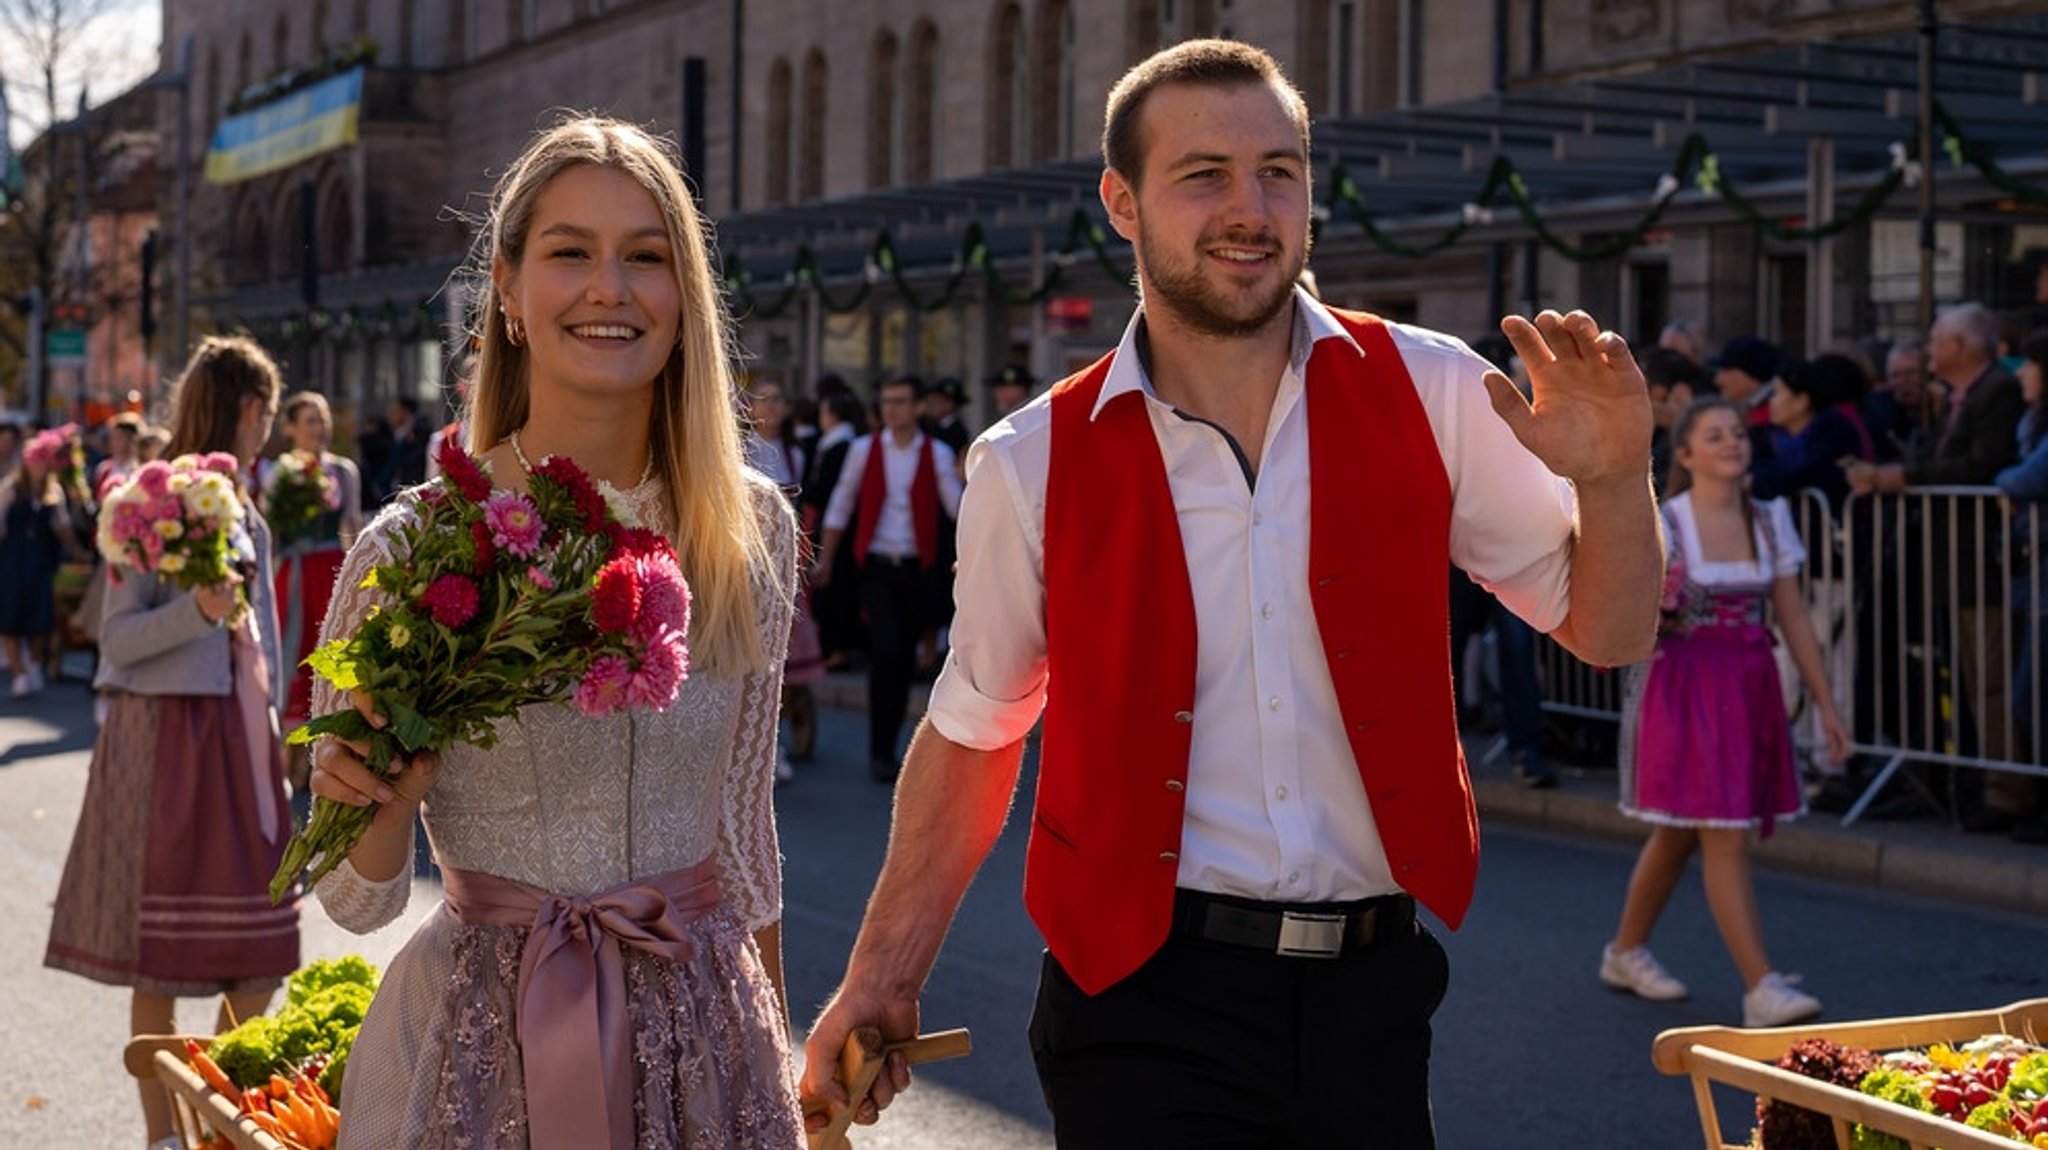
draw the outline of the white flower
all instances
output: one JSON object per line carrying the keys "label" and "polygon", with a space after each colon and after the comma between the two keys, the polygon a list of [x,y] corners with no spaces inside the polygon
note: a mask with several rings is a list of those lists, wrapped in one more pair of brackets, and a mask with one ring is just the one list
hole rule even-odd
{"label": "white flower", "polygon": [[188,564],[184,555],[174,552],[166,552],[161,557],[157,565],[160,572],[166,574],[174,575],[180,573]]}
{"label": "white flower", "polygon": [[158,535],[167,541],[179,539],[184,533],[183,528],[179,522],[171,520],[159,520],[153,524],[154,529]]}
{"label": "white flower", "polygon": [[612,516],[621,524],[629,528],[637,528],[642,526],[634,509],[634,504],[607,481],[597,479],[596,487],[603,498]]}
{"label": "white flower", "polygon": [[194,517],[212,522],[219,522],[226,519],[230,500],[224,497],[217,483],[199,482],[191,485],[182,492],[182,500],[187,512]]}

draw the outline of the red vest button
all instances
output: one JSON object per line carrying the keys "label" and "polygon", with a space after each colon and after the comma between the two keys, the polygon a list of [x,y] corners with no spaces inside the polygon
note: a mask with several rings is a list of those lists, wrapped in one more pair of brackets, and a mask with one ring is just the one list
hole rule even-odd
{"label": "red vest button", "polygon": [[1159,856],[1160,861],[1164,861],[1168,862],[1177,861],[1179,855],[1174,851],[1162,851]]}

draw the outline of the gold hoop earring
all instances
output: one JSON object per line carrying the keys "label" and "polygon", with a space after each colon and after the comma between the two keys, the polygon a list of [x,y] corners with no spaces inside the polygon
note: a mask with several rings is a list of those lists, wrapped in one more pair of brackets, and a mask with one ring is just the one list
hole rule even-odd
{"label": "gold hoop earring", "polygon": [[526,341],[526,331],[523,321],[507,312],[504,317],[507,339],[515,347],[523,347]]}

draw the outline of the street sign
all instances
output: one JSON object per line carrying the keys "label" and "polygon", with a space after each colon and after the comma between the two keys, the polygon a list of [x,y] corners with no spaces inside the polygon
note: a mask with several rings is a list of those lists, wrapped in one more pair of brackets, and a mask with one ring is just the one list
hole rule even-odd
{"label": "street sign", "polygon": [[65,328],[48,331],[46,338],[46,353],[48,364],[52,367],[79,367],[86,362],[86,332],[82,329]]}

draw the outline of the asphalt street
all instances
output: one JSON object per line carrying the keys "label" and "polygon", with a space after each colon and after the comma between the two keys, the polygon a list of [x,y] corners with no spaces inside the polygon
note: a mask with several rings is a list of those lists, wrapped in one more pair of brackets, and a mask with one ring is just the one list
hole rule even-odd
{"label": "asphalt street", "polygon": [[[1689,1002],[1651,1005],[1604,989],[1592,972],[1618,908],[1632,852],[1611,844],[1489,825],[1478,897],[1462,931],[1442,933],[1453,962],[1452,988],[1438,1017],[1433,1096],[1441,1144],[1448,1148],[1564,1147],[1617,1150],[1700,1145],[1689,1084],[1658,1075],[1648,1062],[1651,1039],[1665,1027],[1736,1021],[1741,987],[1717,940],[1696,880],[1683,884],[1653,942],[1660,956],[1695,989]],[[8,1006],[0,1019],[0,1146],[117,1147],[141,1145],[133,1092],[117,1058],[126,1033],[126,994],[41,967],[50,906],[84,786],[91,724],[85,689],[72,683],[28,702],[0,700],[0,909],[18,929],[0,933],[0,979]],[[2048,993],[2048,925],[2033,919],[1760,871],[1760,899],[1774,959],[1826,1002],[1830,1018],[1849,1019],[1983,1007]],[[977,1047],[970,1058],[920,1068],[915,1088],[856,1142],[864,1150],[1024,1150],[1053,1144],[1023,1039],[1041,948],[1021,906],[1022,836],[1013,825],[968,896],[922,1006],[927,1030],[969,1026]],[[836,982],[885,845],[891,791],[867,778],[861,717],[825,710],[818,755],[778,797],[785,864],[785,959],[799,1028]],[[422,878],[407,921],[362,939],[340,931],[312,904],[304,914],[306,957],[356,952],[384,962],[438,893]],[[1746,1135],[1745,1104],[1731,1095],[1721,1101],[1731,1140]],[[194,1001],[181,1006],[181,1026],[204,1030],[211,1007]]]}

